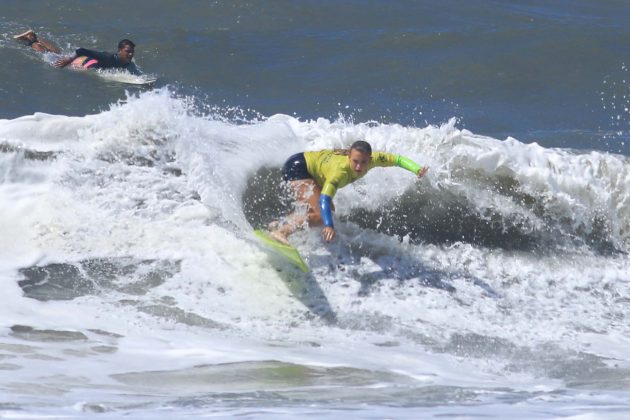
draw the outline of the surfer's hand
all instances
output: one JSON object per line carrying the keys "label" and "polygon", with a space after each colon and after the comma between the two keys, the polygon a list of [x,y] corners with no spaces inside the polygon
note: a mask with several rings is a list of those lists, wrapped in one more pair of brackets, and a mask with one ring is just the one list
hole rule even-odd
{"label": "surfer's hand", "polygon": [[334,228],[330,227],[325,227],[322,232],[322,236],[323,238],[326,242],[330,242],[335,238],[336,234]]}
{"label": "surfer's hand", "polygon": [[58,58],[53,62],[53,66],[57,68],[62,68],[66,66],[71,63],[74,59],[75,57],[73,56],[69,57],[65,56],[67,57],[62,57]]}
{"label": "surfer's hand", "polygon": [[427,166],[423,167],[422,168],[417,174],[417,176],[419,179],[423,177],[429,169],[429,167]]}

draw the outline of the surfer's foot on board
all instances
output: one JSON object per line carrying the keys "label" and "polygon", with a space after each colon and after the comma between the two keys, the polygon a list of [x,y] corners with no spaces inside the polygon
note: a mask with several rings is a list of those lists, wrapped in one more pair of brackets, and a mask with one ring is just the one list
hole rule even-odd
{"label": "surfer's foot on board", "polygon": [[287,238],[287,234],[283,232],[284,223],[282,223],[279,221],[273,221],[268,224],[268,231],[270,236],[277,241],[281,243],[286,245],[290,245]]}
{"label": "surfer's foot on board", "polygon": [[31,28],[23,33],[15,36],[13,38],[17,40],[24,41],[29,41],[32,39],[36,39],[36,34]]}
{"label": "surfer's foot on board", "polygon": [[279,230],[273,230],[269,232],[269,235],[274,239],[281,243],[286,245],[290,245],[286,236],[278,229]]}

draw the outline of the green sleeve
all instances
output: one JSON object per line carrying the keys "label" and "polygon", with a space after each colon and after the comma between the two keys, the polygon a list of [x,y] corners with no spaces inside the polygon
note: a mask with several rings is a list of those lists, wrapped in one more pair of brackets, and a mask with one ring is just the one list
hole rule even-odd
{"label": "green sleeve", "polygon": [[327,181],[323,186],[321,194],[327,195],[333,198],[337,190],[337,188],[335,184]]}
{"label": "green sleeve", "polygon": [[396,155],[396,159],[395,164],[400,167],[416,174],[422,169],[422,166],[421,166],[412,160],[406,157],[400,155]]}

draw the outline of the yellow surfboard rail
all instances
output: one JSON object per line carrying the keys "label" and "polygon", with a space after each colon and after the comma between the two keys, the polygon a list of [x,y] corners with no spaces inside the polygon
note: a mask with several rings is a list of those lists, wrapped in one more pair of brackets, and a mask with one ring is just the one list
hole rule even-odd
{"label": "yellow surfboard rail", "polygon": [[268,232],[258,229],[253,232],[260,240],[272,250],[283,257],[304,272],[308,272],[310,270],[308,266],[304,261],[297,250],[297,249],[289,245],[284,244],[278,241],[269,235]]}

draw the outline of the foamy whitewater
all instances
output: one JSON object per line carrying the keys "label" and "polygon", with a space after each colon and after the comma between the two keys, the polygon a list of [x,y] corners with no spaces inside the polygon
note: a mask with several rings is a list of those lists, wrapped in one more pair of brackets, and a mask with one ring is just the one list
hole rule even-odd
{"label": "foamy whitewater", "polygon": [[[622,155],[546,148],[512,139],[494,139],[458,129],[455,119],[441,126],[416,127],[322,119],[306,121],[285,115],[242,119],[225,117],[227,110],[202,111],[189,99],[164,88],[134,95],[98,114],[75,117],[38,113],[0,122],[0,250],[3,331],[0,335],[0,418],[39,418],[166,418],[246,416],[261,418],[405,418],[433,416],[503,418],[623,418],[629,415],[630,338],[630,160]],[[378,150],[401,153],[432,169],[422,181],[402,169],[377,169],[336,195],[338,241],[324,245],[317,229],[299,232],[292,239],[313,270],[306,276],[261,247],[250,232],[266,224],[278,213],[279,168],[286,157],[298,151],[345,147],[357,139],[366,139]]]}

